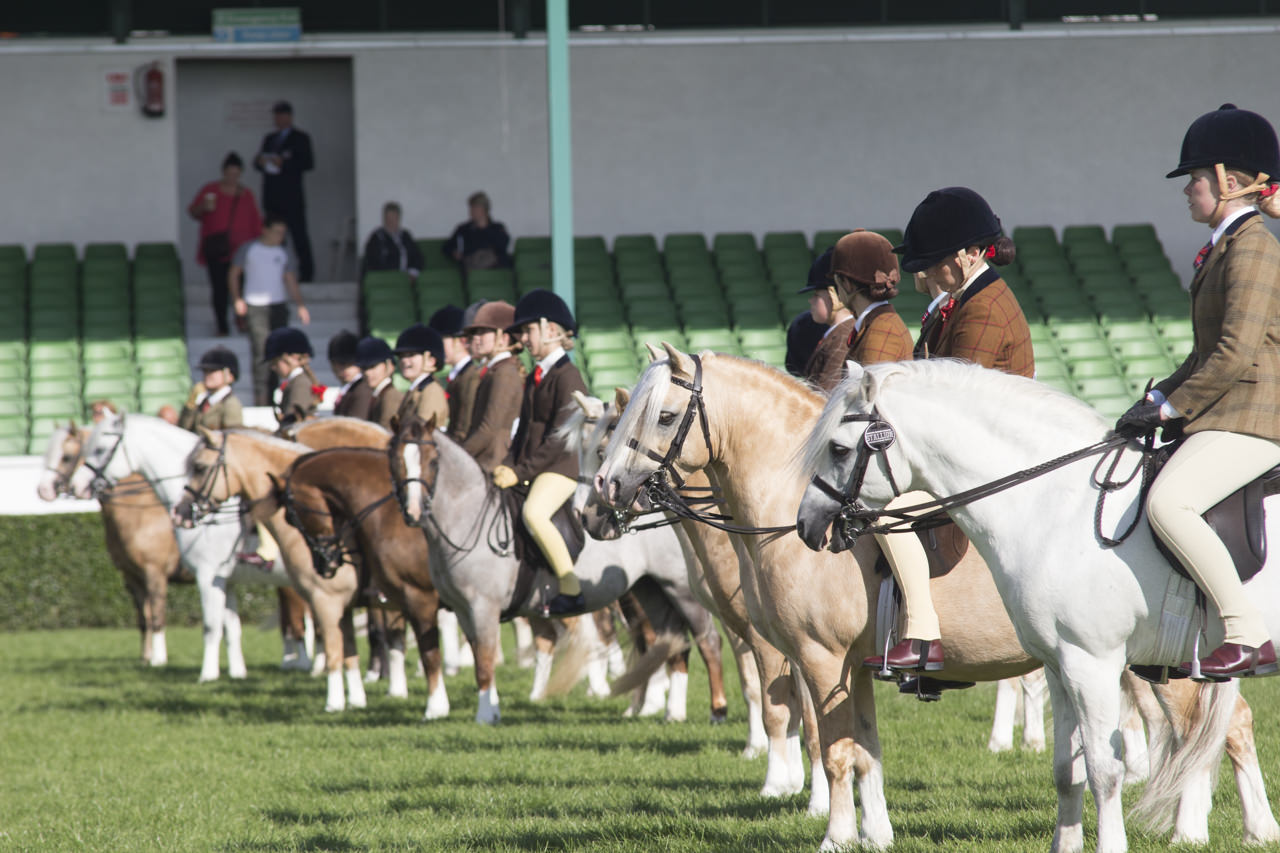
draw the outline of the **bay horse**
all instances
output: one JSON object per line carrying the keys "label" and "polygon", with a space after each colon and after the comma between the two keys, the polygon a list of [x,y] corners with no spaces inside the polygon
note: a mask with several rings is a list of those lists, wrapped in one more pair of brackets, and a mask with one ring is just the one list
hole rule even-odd
{"label": "bay horse", "polygon": [[[432,577],[443,602],[453,609],[474,651],[479,698],[476,722],[491,724],[499,720],[499,697],[494,681],[494,661],[502,616],[542,616],[542,604],[555,594],[554,578],[545,571],[525,595],[518,594],[520,564],[513,551],[513,521],[502,505],[501,497],[477,462],[431,422],[412,417],[402,422],[387,451],[394,490],[406,523],[423,528],[429,543]],[[589,611],[600,610],[633,588],[649,615],[674,606],[703,646],[718,653],[720,641],[712,616],[696,601],[689,587],[683,552],[667,545],[655,549],[649,542],[605,543],[587,540],[576,567]],[[706,661],[709,670],[720,665],[718,656]]]}
{"label": "bay horse", "polygon": [[[827,486],[808,484],[797,512],[797,531],[812,548],[822,547],[832,524],[847,506],[867,520],[900,489],[949,496],[1038,465],[1043,476],[1014,477],[1012,488],[948,505],[948,512],[985,559],[1016,635],[1028,653],[1043,661],[1050,688],[1055,728],[1054,778],[1059,802],[1054,851],[1083,849],[1083,789],[1088,781],[1098,813],[1097,850],[1110,853],[1128,848],[1120,797],[1123,768],[1120,755],[1121,675],[1127,663],[1172,664],[1195,657],[1196,631],[1184,621],[1162,619],[1181,600],[1195,602],[1194,585],[1174,573],[1148,535],[1118,536],[1139,510],[1140,480],[1112,492],[1112,511],[1096,515],[1099,459],[1071,453],[1086,445],[1102,448],[1110,425],[1086,404],[1034,381],[960,363],[932,360],[861,367],[852,363],[804,443],[800,476],[812,474]],[[1205,793],[1239,704],[1236,681],[1190,689],[1200,719],[1171,758],[1157,767],[1135,811],[1145,822],[1162,829],[1170,824],[1170,802],[1190,786]],[[1280,572],[1268,565],[1248,586],[1261,601],[1280,599]],[[831,538],[838,548],[855,536],[855,556],[865,540],[852,525],[836,523]],[[1125,471],[1142,462],[1135,445],[1116,449]],[[1222,641],[1221,625],[1209,618],[1205,649]],[[870,423],[893,442],[863,442]],[[1263,608],[1275,637],[1280,619],[1275,608]],[[1274,534],[1280,506],[1273,504],[1269,527]],[[1122,542],[1107,548],[1101,540],[1115,533]],[[934,588],[934,601],[945,609],[947,600]],[[1060,458],[1066,460],[1056,468],[1040,464]]]}
{"label": "bay horse", "polygon": [[[891,842],[892,831],[885,805],[870,671],[861,664],[873,651],[880,579],[875,567],[879,551],[872,536],[859,539],[846,555],[810,550],[788,523],[809,486],[786,454],[778,452],[811,432],[827,400],[823,395],[775,369],[746,359],[709,353],[694,358],[666,345],[667,359],[652,363],[641,376],[595,480],[595,489],[609,506],[643,510],[644,498],[659,472],[682,477],[704,468],[723,495],[724,508],[738,526],[774,528],[770,533],[740,537],[754,567],[760,598],[751,609],[752,622],[786,655],[797,661],[818,706],[818,720],[831,794],[831,810],[823,850],[858,841],[883,846]],[[995,680],[1027,673],[1041,664],[1021,646],[982,557],[972,547],[953,569],[930,582],[947,642],[947,668],[937,677],[959,681]],[[1229,721],[1236,693],[1229,686],[1197,689],[1193,705],[1211,718],[1187,731],[1177,754],[1200,753],[1221,734],[1223,705]],[[1169,813],[1181,793],[1178,761],[1169,761],[1156,770],[1147,790],[1159,794],[1159,807]],[[849,775],[857,774],[864,819],[858,828]],[[675,441],[681,423],[692,424],[680,442]]]}
{"label": "bay horse", "polygon": [[[791,664],[752,624],[746,600],[756,593],[751,589],[752,573],[740,565],[740,557],[728,534],[708,525],[682,519],[676,526],[698,556],[688,561],[691,588],[703,594],[705,603],[721,620],[732,640],[741,645],[744,653],[737,653],[739,674],[748,708],[748,741],[743,756],[767,755],[767,766],[761,797],[775,797],[795,794],[804,788],[804,770],[800,752],[799,726],[802,719],[812,770],[809,813],[826,814],[829,799],[812,703]],[[567,445],[578,451],[580,482],[573,503],[589,535],[604,540],[618,539],[624,532],[617,513],[604,507],[590,485],[606,452],[620,416],[629,401],[629,392],[619,387],[610,403],[578,393],[574,395],[580,410],[565,425],[562,435]],[[689,485],[699,489],[709,483],[700,472],[689,477]],[[656,535],[664,527],[638,535]]]}

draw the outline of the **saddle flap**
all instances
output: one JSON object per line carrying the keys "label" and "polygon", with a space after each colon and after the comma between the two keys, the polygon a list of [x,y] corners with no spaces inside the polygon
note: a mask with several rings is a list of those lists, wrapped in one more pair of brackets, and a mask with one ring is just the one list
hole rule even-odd
{"label": "saddle flap", "polygon": [[[527,489],[509,488],[501,492],[504,509],[512,522],[514,552],[519,564],[516,587],[512,600],[501,616],[501,621],[508,621],[533,597],[536,577],[540,571],[555,579],[543,553],[523,522],[522,510],[527,494]],[[558,508],[551,519],[563,540],[575,564],[585,544],[586,535],[580,521],[572,510],[572,497]]]}
{"label": "saddle flap", "polygon": [[[930,579],[943,576],[950,572],[966,554],[970,546],[970,540],[953,521],[939,527],[916,531],[929,563]],[[876,568],[877,573],[883,576],[891,576],[891,569],[885,556],[882,551],[877,559]]]}

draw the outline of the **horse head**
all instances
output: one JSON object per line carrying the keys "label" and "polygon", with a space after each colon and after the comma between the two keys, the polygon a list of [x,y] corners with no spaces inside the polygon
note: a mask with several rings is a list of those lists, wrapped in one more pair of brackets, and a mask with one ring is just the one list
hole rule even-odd
{"label": "horse head", "polygon": [[190,528],[200,521],[202,517],[216,513],[221,504],[233,495],[226,456],[227,452],[227,438],[225,434],[201,427],[197,430],[201,440],[192,452],[188,461],[188,476],[182,499],[173,507],[172,516],[175,524]]}
{"label": "horse head", "polygon": [[430,510],[430,504],[435,491],[439,456],[435,438],[436,422],[434,414],[425,421],[414,413],[405,419],[394,424],[393,434],[387,449],[390,470],[394,491],[406,524],[420,527]]}
{"label": "horse head", "polygon": [[67,427],[58,427],[51,436],[44,457],[44,470],[37,486],[37,494],[43,501],[54,501],[59,495],[70,494],[71,479],[81,462],[83,450],[83,439],[74,421],[70,421]]}
{"label": "horse head", "polygon": [[711,458],[709,423],[702,396],[702,357],[686,354],[663,342],[666,358],[653,361],[642,374],[617,425],[616,433],[593,480],[595,492],[607,506],[634,512],[646,510],[645,486],[653,477],[666,475],[677,488],[690,473],[706,466]]}
{"label": "horse head", "polygon": [[108,412],[96,425],[82,448],[82,465],[71,477],[71,492],[79,498],[88,500],[133,472],[126,444],[126,421],[123,413]]}
{"label": "horse head", "polygon": [[624,408],[630,392],[623,388],[616,388],[614,402],[608,403],[580,392],[574,392],[574,398],[580,410],[562,429],[575,433],[576,441],[566,442],[577,449],[579,462],[579,483],[573,499],[573,507],[588,534],[596,539],[609,540],[619,538],[623,530],[618,512],[604,505],[592,486],[595,475],[606,453],[620,415]]}

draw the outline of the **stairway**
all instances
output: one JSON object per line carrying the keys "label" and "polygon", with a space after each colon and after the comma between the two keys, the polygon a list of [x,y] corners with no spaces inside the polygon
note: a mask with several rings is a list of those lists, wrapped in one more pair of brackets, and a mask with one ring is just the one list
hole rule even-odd
{"label": "stairway", "polygon": [[[357,312],[358,285],[354,282],[302,283],[302,292],[311,315],[311,325],[302,327],[297,321],[296,313],[291,312],[291,323],[306,332],[316,353],[311,366],[320,382],[333,390],[340,385],[332,373],[326,354],[330,338],[344,328],[359,335]],[[196,283],[188,282],[185,287],[186,307],[186,333],[189,359],[194,379],[200,375],[196,366],[204,352],[215,346],[222,345],[232,350],[241,361],[241,378],[237,385],[237,394],[243,401],[250,402],[252,397],[251,366],[248,335],[234,331],[226,338],[217,338],[210,300],[210,290],[206,281]]]}

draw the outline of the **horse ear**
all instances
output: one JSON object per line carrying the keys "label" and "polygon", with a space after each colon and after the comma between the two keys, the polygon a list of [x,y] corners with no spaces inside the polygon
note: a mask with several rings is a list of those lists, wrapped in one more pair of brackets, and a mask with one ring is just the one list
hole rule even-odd
{"label": "horse ear", "polygon": [[198,433],[208,447],[216,447],[217,443],[216,434],[211,430],[203,426],[197,426]]}
{"label": "horse ear", "polygon": [[645,345],[649,355],[650,363],[660,360],[663,356],[662,352],[652,344],[646,342]]}
{"label": "horse ear", "polygon": [[426,435],[434,432],[437,427],[437,418],[436,413],[433,412],[430,417],[426,421],[424,427]]}
{"label": "horse ear", "polygon": [[73,435],[77,433],[77,426],[74,418],[70,418],[68,424],[69,433]]}
{"label": "horse ear", "polygon": [[852,360],[846,360],[846,376],[851,383],[856,382],[861,382],[866,374],[866,370],[859,362]]}
{"label": "horse ear", "polygon": [[619,413],[623,412],[630,401],[630,391],[623,387],[615,387],[615,407]]}
{"label": "horse ear", "polygon": [[677,376],[692,377],[695,371],[695,369],[692,359],[686,354],[677,349],[670,344],[664,341],[662,345],[671,364],[672,374]]}
{"label": "horse ear", "polygon": [[389,424],[391,433],[397,436],[400,432],[401,423],[397,413],[391,417]]}
{"label": "horse ear", "polygon": [[590,402],[591,398],[580,390],[575,389],[571,395],[574,401],[586,415],[590,416]]}

